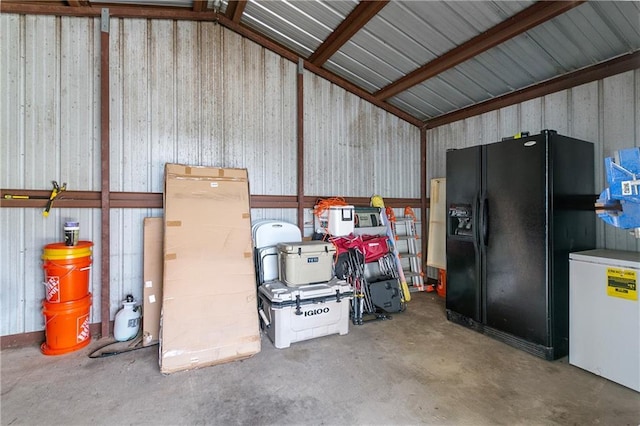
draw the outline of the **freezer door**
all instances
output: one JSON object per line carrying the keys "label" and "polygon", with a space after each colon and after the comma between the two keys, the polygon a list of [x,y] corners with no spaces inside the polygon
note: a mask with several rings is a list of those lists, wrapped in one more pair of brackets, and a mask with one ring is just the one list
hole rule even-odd
{"label": "freezer door", "polygon": [[447,309],[479,322],[481,321],[481,260],[478,243],[478,204],[480,189],[481,146],[447,152],[446,181],[447,228],[446,251],[447,278],[446,305]]}
{"label": "freezer door", "polygon": [[546,254],[548,237],[547,222],[546,139],[543,134],[525,139],[513,140],[486,145],[484,155],[484,173],[485,189],[482,201],[483,230],[480,237],[486,251],[486,324],[493,328],[541,345],[548,346],[547,303],[548,267]]}

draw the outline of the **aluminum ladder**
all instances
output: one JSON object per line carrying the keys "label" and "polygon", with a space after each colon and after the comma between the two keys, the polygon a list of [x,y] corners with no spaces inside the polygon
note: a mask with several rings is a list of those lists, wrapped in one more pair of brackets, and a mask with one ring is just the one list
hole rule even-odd
{"label": "aluminum ladder", "polygon": [[396,244],[407,283],[411,292],[425,291],[424,280],[424,274],[422,268],[422,255],[420,251],[419,237],[416,231],[416,221],[413,215],[412,216],[398,217],[392,223],[393,231],[395,236]]}

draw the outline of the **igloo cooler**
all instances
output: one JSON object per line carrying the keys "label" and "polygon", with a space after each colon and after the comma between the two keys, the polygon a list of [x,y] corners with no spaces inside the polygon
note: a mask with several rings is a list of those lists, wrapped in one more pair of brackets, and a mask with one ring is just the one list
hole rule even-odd
{"label": "igloo cooler", "polygon": [[336,249],[332,243],[321,241],[302,241],[304,242],[286,243],[277,243],[279,266],[279,280],[288,286],[292,287],[305,285],[315,283],[321,283],[326,282],[332,279],[334,275],[333,270],[334,257]]}
{"label": "igloo cooler", "polygon": [[265,283],[258,288],[258,293],[261,304],[263,322],[263,326],[269,338],[277,349],[288,348],[293,343],[334,334],[344,335],[348,333],[349,327],[349,319],[350,301],[353,295],[352,288],[345,280],[334,279],[328,282],[295,287],[288,287],[280,281],[273,281]]}

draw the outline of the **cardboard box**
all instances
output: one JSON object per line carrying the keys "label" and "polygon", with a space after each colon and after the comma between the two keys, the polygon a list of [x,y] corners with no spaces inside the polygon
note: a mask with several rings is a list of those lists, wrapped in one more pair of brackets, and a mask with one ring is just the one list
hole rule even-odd
{"label": "cardboard box", "polygon": [[143,346],[149,346],[159,343],[160,320],[162,301],[163,275],[163,234],[164,220],[160,217],[149,217],[144,219],[143,235],[144,241],[143,264],[143,279],[144,283],[143,292]]}
{"label": "cardboard box", "polygon": [[229,169],[166,164],[165,175],[164,208],[165,213],[163,306],[160,337],[160,368],[163,374],[209,366],[249,357],[261,351],[257,306],[257,295],[252,248],[248,177],[246,169]]}

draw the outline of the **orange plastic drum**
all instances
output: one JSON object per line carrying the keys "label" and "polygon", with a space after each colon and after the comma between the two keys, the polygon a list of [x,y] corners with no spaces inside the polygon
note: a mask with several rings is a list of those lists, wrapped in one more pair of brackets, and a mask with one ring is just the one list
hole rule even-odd
{"label": "orange plastic drum", "polygon": [[46,301],[50,303],[62,303],[81,299],[86,297],[89,292],[90,274],[92,259],[92,249],[93,243],[89,241],[81,241],[75,246],[67,246],[63,243],[56,243],[45,245],[42,257],[43,261],[45,291]]}
{"label": "orange plastic drum", "polygon": [[46,340],[41,346],[41,351],[46,355],[58,355],[68,353],[79,349],[86,346],[90,343],[90,312],[92,301],[92,296],[90,293],[81,299],[76,301],[53,303],[42,301],[43,307],[42,311],[45,318],[45,334]]}

